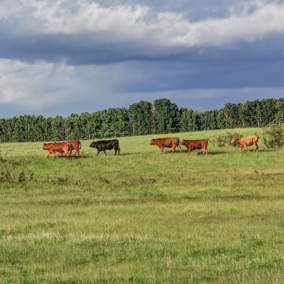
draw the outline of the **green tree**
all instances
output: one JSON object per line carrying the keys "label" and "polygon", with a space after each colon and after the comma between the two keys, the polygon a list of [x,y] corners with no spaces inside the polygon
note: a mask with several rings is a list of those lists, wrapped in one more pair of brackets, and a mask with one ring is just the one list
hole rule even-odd
{"label": "green tree", "polygon": [[145,101],[141,100],[141,101],[137,103],[131,104],[128,111],[129,117],[129,126],[131,134],[136,136],[137,135],[143,135],[150,134],[151,132],[151,104],[149,101]]}
{"label": "green tree", "polygon": [[169,99],[158,99],[153,102],[154,108],[152,118],[151,128],[152,132],[157,134],[160,133],[169,133],[178,132],[179,129],[180,113],[176,104],[172,103],[171,103]]}

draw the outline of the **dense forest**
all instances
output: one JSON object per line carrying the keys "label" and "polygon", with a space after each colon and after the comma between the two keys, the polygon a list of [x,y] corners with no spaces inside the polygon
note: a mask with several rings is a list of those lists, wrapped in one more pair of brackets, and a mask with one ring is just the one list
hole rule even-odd
{"label": "dense forest", "polygon": [[267,99],[251,101],[236,104],[230,103],[225,104],[225,108],[201,112],[183,107],[179,109],[176,104],[167,99],[157,99],[152,103],[148,101],[141,101],[130,105],[129,109],[125,108],[111,108],[91,113],[85,112],[79,115],[72,113],[66,118],[58,115],[54,118],[41,116],[27,115],[5,119],[0,119],[0,142],[10,142],[57,141],[81,139],[99,139],[113,137],[121,137],[134,135],[161,134],[165,133],[186,132],[205,130],[246,127],[263,127],[267,125],[272,121],[283,122],[284,118],[284,98],[278,99]]}

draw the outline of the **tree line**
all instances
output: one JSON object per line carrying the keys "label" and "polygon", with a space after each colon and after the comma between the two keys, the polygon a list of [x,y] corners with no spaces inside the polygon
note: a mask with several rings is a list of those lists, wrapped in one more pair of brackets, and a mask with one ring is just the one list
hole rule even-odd
{"label": "tree line", "polygon": [[66,118],[58,115],[53,118],[49,117],[25,115],[6,119],[4,118],[0,119],[0,142],[25,142],[48,141],[58,141],[82,139],[82,140],[155,134],[161,134],[231,128],[264,127],[273,122],[277,122],[282,123],[284,119],[284,98],[274,99],[270,98],[261,100],[249,101],[237,104],[231,103],[226,103],[224,108],[202,112],[184,107],[178,108],[176,104],[167,99],[157,99],[152,103],[148,101],[141,101],[130,105],[129,109],[125,108],[111,108],[98,111],[92,113],[84,112],[79,115],[72,113]]}

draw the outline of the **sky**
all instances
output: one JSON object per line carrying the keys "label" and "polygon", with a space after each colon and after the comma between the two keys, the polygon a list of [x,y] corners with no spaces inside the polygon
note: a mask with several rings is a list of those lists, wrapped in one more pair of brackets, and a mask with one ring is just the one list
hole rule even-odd
{"label": "sky", "polygon": [[92,112],[113,107],[126,107],[141,100],[153,101],[159,98],[167,98],[180,107],[184,106],[201,111],[222,108],[228,102],[238,103],[256,99],[284,97],[284,0],[276,0],[125,0],[0,0],[0,119],[27,114],[49,116],[61,115],[66,117],[72,113]]}

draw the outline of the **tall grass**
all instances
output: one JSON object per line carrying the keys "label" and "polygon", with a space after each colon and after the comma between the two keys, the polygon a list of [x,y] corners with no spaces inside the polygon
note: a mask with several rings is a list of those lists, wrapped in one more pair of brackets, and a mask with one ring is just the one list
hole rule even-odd
{"label": "tall grass", "polygon": [[[97,158],[95,150],[88,147],[91,141],[84,141],[81,158],[71,157],[70,161],[60,157],[46,159],[47,153],[42,150],[42,143],[1,144],[0,175],[9,173],[10,178],[0,181],[0,283],[235,283],[283,283],[284,201],[283,150],[266,150],[260,137],[259,153],[249,153],[230,147],[208,147],[209,155],[205,156],[192,154],[188,156],[185,147],[182,154],[177,151],[171,156],[169,148],[166,155],[161,155],[157,146],[150,146],[150,141],[154,136],[120,138],[121,155],[114,156],[114,151],[108,151],[106,157],[102,152]],[[208,138],[212,141],[226,131],[209,131],[179,134],[180,139],[191,139]],[[254,135],[256,129],[237,129],[243,136]],[[154,137],[163,137],[172,135],[160,135]]]}

